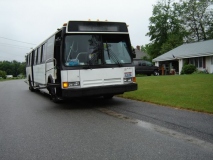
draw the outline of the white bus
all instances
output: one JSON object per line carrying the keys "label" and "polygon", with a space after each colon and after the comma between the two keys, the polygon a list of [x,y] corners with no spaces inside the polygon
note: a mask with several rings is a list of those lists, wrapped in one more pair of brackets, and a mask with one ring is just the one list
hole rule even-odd
{"label": "white bus", "polygon": [[52,99],[54,102],[71,97],[98,96],[102,96],[105,98],[111,98],[117,94],[123,94],[124,92],[137,90],[137,87],[135,75],[135,69],[132,63],[134,57],[134,53],[132,50],[128,31],[126,23],[120,22],[96,21],[70,21],[64,24],[62,28],[58,29],[55,33],[27,54],[26,59],[26,72],[29,88],[32,91],[37,90],[41,90],[50,94]]}

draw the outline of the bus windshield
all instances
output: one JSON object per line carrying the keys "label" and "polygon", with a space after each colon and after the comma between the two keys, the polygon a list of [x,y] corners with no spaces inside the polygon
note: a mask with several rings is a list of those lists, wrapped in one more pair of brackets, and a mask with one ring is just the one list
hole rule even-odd
{"label": "bus windshield", "polygon": [[128,35],[119,35],[108,34],[104,35],[68,35],[65,37],[64,54],[64,60],[65,66],[69,66],[90,65],[98,65],[107,64],[105,65],[116,64],[120,65],[122,64],[131,63],[130,51],[129,49],[130,47]]}

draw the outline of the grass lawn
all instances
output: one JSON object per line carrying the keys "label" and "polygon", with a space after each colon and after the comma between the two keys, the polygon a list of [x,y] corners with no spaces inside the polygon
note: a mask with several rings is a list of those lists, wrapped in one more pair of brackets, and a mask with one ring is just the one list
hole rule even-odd
{"label": "grass lawn", "polygon": [[0,78],[0,82],[3,81],[14,80],[21,79],[23,78],[19,78],[13,77],[15,78],[8,78],[6,79]]}
{"label": "grass lawn", "polygon": [[164,76],[155,76],[137,77],[138,91],[128,92],[122,95],[122,97],[127,98],[148,102],[156,103],[157,104],[192,110],[210,113],[213,113],[213,74],[194,74],[190,75],[186,75]]}

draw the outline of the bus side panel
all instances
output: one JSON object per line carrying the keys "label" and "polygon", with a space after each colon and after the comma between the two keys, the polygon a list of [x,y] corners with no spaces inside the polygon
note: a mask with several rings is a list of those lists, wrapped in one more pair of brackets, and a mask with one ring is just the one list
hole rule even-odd
{"label": "bus side panel", "polygon": [[[46,47],[43,53],[44,55],[44,59],[43,63],[37,62],[38,63],[32,66],[33,67],[32,71],[34,79],[34,83],[35,82],[39,84],[43,84],[41,85],[47,84],[48,80],[48,76],[52,76],[53,80],[54,79],[56,78],[56,74],[55,74],[53,58],[54,54],[54,45],[55,35],[51,37],[50,37],[45,44],[46,44]],[[40,60],[39,58],[38,62]],[[47,64],[46,62],[47,60]],[[46,76],[46,80],[45,78]]]}
{"label": "bus side panel", "polygon": [[45,84],[45,64],[39,64],[41,65],[36,65],[33,67],[34,77],[34,81],[37,83],[41,84]]}
{"label": "bus side panel", "polygon": [[31,66],[27,66],[26,68],[26,72],[27,84],[28,82],[29,78],[28,80],[29,77],[29,75],[32,80],[31,74],[32,76],[31,71]]}
{"label": "bus side panel", "polygon": [[[56,76],[55,70],[56,71],[54,68],[54,62],[48,62],[50,63],[46,63],[46,84],[48,81],[48,77],[51,76],[52,76],[53,80],[54,79],[58,78]],[[44,75],[45,77],[45,72]]]}
{"label": "bus side panel", "polygon": [[52,76],[53,79],[56,79],[56,76],[54,68],[54,63],[52,62],[50,62],[46,64],[46,81],[45,78],[45,64],[42,64],[33,66],[34,80],[34,82],[41,84],[46,84],[48,81],[48,76]]}

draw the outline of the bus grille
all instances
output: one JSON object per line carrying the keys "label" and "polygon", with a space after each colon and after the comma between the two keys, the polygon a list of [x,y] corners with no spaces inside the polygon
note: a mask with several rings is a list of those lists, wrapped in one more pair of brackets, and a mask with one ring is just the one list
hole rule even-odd
{"label": "bus grille", "polygon": [[100,79],[92,80],[87,80],[83,81],[82,87],[91,87],[98,86],[107,85],[111,85],[122,84],[122,79],[120,78],[112,78],[110,79],[102,79],[104,80]]}
{"label": "bus grille", "polygon": [[121,84],[122,83],[121,78],[112,78],[110,79],[104,79],[104,85],[108,85]]}

